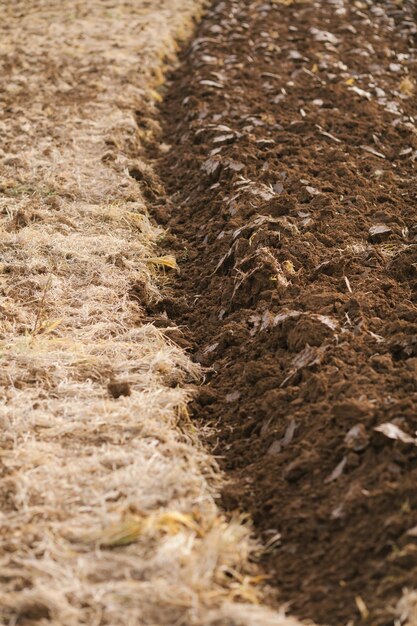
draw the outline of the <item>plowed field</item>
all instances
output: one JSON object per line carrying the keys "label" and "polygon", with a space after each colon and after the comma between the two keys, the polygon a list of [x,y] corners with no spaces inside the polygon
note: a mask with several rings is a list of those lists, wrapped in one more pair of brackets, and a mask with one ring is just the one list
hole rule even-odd
{"label": "plowed field", "polygon": [[417,224],[415,170],[417,156],[416,49],[415,8],[413,2],[368,1],[276,2],[227,0],[214,5],[172,79],[161,110],[163,155],[149,147],[171,199],[154,198],[154,213],[172,229],[165,246],[178,257],[182,275],[153,313],[179,322],[196,360],[206,368],[206,381],[194,406],[194,416],[231,481],[223,491],[223,505],[229,510],[249,511],[265,544],[270,546],[263,563],[277,588],[279,602],[289,602],[293,614],[335,626],[365,622],[378,626],[394,624],[394,609],[405,587],[412,588],[417,582],[417,449],[416,445],[417,353]]}

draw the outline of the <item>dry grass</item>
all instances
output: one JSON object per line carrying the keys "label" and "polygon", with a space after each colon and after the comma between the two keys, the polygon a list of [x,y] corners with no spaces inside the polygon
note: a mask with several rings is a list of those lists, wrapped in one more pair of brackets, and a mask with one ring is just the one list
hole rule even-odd
{"label": "dry grass", "polygon": [[[152,182],[149,167],[137,161],[141,138],[154,131],[151,121],[142,126],[162,78],[162,63],[175,55],[174,37],[186,37],[191,31],[191,17],[201,10],[202,0],[88,0],[15,0],[0,5],[0,56],[2,105],[0,115],[1,321],[0,508],[0,623],[8,626],[33,623],[61,626],[216,625],[294,625],[295,621],[258,606],[263,581],[247,557],[257,549],[243,520],[225,521],[214,501],[221,477],[213,460],[203,451],[186,417],[191,384],[200,374],[187,355],[144,318],[144,304],[157,297],[165,272],[176,268],[175,259],[155,256],[155,244],[163,233],[149,221],[139,184],[128,175],[137,166]],[[132,394],[115,399],[108,394],[109,380],[128,381]],[[137,127],[135,111],[143,122]]]}
{"label": "dry grass", "polygon": [[402,598],[397,607],[396,615],[398,619],[395,623],[396,626],[417,626],[417,592],[405,590]]}

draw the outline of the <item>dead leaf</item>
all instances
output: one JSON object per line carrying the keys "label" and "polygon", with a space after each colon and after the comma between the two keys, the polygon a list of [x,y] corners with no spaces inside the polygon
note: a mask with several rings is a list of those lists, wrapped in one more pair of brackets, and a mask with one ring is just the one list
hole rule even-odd
{"label": "dead leaf", "polygon": [[409,78],[410,77],[404,77],[399,86],[399,89],[403,95],[409,97],[413,95],[414,94],[416,85],[415,85],[414,81]]}
{"label": "dead leaf", "polygon": [[333,135],[325,131],[320,131],[320,133],[321,135],[331,139],[332,140],[338,143],[342,143],[340,142],[342,141]]}
{"label": "dead leaf", "polygon": [[210,80],[201,80],[200,83],[201,85],[206,86],[222,89],[225,87],[221,84],[217,82]]}
{"label": "dead leaf", "polygon": [[402,68],[401,64],[397,63],[390,63],[389,66],[389,70],[394,73],[396,73],[401,72]]}
{"label": "dead leaf", "polygon": [[207,347],[204,351],[204,355],[210,354],[210,353],[215,351],[217,348],[219,344],[218,342]]}
{"label": "dead leaf", "polygon": [[206,172],[207,175],[214,178],[221,165],[221,162],[219,158],[217,159],[213,158],[209,158],[202,164],[201,169]]}
{"label": "dead leaf", "polygon": [[349,430],[345,436],[344,441],[347,447],[355,451],[360,451],[364,449],[368,446],[369,442],[369,437],[366,431],[364,424],[360,423],[354,426]]}
{"label": "dead leaf", "polygon": [[345,455],[342,460],[336,467],[333,471],[324,481],[325,484],[328,484],[338,479],[342,474],[344,470],[345,466],[347,462],[347,458]]}
{"label": "dead leaf", "polygon": [[355,93],[361,97],[363,97],[369,100],[371,100],[372,97],[370,92],[368,92],[356,86],[351,86],[350,85],[349,90]]}
{"label": "dead leaf", "polygon": [[282,266],[286,274],[292,275],[296,274],[296,272],[293,264],[292,261],[288,260],[287,260],[282,263]]}
{"label": "dead leaf", "polygon": [[334,331],[338,328],[339,325],[337,320],[329,316],[318,314],[313,314],[310,316],[317,319],[329,328]]}
{"label": "dead leaf", "polygon": [[404,443],[411,443],[417,446],[417,440],[411,436],[406,433],[393,423],[388,422],[380,425],[374,428],[374,430],[381,433],[387,437],[391,439],[402,441]]}
{"label": "dead leaf", "polygon": [[344,276],[344,280],[347,288],[350,294],[351,292],[352,294],[352,289],[350,283],[350,282],[347,276]]}
{"label": "dead leaf", "polygon": [[393,231],[390,227],[385,224],[379,224],[374,226],[369,229],[369,238],[372,243],[379,243],[389,238]]}
{"label": "dead leaf", "polygon": [[245,167],[246,166],[242,163],[237,161],[230,160],[227,166],[227,168],[232,170],[238,172],[244,169]]}
{"label": "dead leaf", "polygon": [[287,428],[283,438],[282,443],[283,447],[284,447],[288,446],[291,442],[292,440],[297,426],[295,420],[291,420],[290,423]]}
{"label": "dead leaf", "polygon": [[223,145],[231,143],[235,140],[236,137],[234,133],[230,133],[226,135],[221,135],[216,137],[213,139],[213,143],[219,145]]}
{"label": "dead leaf", "polygon": [[339,43],[339,39],[336,36],[329,32],[312,27],[311,29],[310,27],[310,32],[313,36],[316,41],[321,42],[326,42],[335,45]]}
{"label": "dead leaf", "polygon": [[37,332],[37,334],[44,334],[52,333],[59,326],[60,326],[63,321],[63,319],[62,318],[54,321],[47,321],[42,324]]}
{"label": "dead leaf", "polygon": [[365,603],[361,597],[362,596],[356,596],[355,598],[355,602],[359,612],[363,621],[367,620],[369,616],[369,611]]}
{"label": "dead leaf", "polygon": [[241,397],[241,393],[239,391],[235,391],[231,393],[226,395],[225,399],[227,403],[231,403],[237,401]]}
{"label": "dead leaf", "polygon": [[274,441],[269,448],[267,452],[270,455],[275,455],[280,453],[282,449],[288,446],[292,442],[297,426],[295,420],[291,420],[288,426],[282,439]]}
{"label": "dead leaf", "polygon": [[370,153],[380,158],[385,159],[386,159],[386,157],[383,153],[379,152],[370,146],[364,145],[362,145],[361,148],[365,151]]}
{"label": "dead leaf", "polygon": [[292,360],[291,365],[290,372],[284,380],[280,385],[281,388],[295,376],[297,372],[304,368],[321,363],[326,350],[328,346],[314,347],[308,345]]}
{"label": "dead leaf", "polygon": [[311,186],[306,186],[306,191],[311,195],[316,195],[320,194],[320,191],[317,189]]}

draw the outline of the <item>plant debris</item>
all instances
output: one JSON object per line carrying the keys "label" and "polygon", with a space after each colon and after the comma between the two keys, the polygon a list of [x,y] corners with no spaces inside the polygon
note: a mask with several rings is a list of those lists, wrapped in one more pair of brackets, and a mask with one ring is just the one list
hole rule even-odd
{"label": "plant debris", "polygon": [[372,243],[380,243],[387,240],[393,232],[391,228],[384,224],[373,226],[369,229],[369,238]]}

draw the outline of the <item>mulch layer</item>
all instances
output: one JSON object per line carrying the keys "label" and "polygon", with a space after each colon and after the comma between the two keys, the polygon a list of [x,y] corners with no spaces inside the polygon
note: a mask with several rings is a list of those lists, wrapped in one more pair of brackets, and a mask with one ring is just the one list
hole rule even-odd
{"label": "mulch layer", "polygon": [[222,495],[225,509],[249,511],[267,548],[264,565],[278,591],[278,602],[289,602],[291,613],[335,626],[365,622],[378,626],[394,624],[393,609],[404,588],[417,586],[417,304],[417,196],[416,173],[417,149],[417,28],[414,2],[333,0],[300,3],[287,0],[227,0],[215,3],[171,79],[161,110],[163,137],[153,151],[157,169],[171,199],[165,203],[159,191],[153,193],[155,215],[171,229],[164,248],[176,254],[182,271],[164,300],[149,312],[159,315],[160,326],[176,320],[184,334],[175,338],[192,346],[196,359],[206,367],[206,381],[192,409],[230,480]]}

